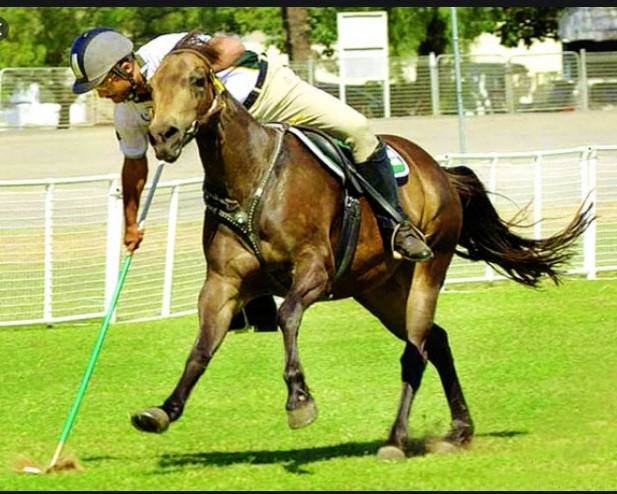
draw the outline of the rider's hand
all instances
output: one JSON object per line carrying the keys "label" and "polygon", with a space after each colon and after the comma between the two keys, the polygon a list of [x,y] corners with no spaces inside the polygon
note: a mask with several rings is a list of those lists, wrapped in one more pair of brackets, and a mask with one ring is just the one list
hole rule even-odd
{"label": "rider's hand", "polygon": [[129,254],[132,254],[139,246],[143,238],[144,234],[143,230],[139,230],[136,224],[126,227],[124,237],[124,244],[127,249]]}

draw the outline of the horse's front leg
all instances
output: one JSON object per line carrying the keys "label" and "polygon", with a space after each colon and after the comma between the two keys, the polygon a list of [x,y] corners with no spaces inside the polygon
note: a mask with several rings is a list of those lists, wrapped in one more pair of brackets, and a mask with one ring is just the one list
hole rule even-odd
{"label": "horse's front leg", "polygon": [[179,419],[192,389],[207,367],[229,328],[232,317],[237,308],[238,292],[237,286],[224,278],[213,273],[209,275],[200,292],[198,306],[200,326],[198,336],[189,355],[182,375],[177,385],[171,394],[160,407],[152,407],[132,415],[132,423],[140,431],[160,433],[165,431],[171,422]]}
{"label": "horse's front leg", "polygon": [[312,256],[301,259],[296,265],[292,286],[278,312],[278,323],[283,333],[285,350],[285,360],[284,379],[287,385],[288,395],[286,406],[289,427],[295,429],[308,425],[316,419],[317,413],[317,408],[307,386],[299,358],[297,342],[298,331],[304,311],[313,303],[321,298],[325,293],[328,281],[328,276],[322,259]]}

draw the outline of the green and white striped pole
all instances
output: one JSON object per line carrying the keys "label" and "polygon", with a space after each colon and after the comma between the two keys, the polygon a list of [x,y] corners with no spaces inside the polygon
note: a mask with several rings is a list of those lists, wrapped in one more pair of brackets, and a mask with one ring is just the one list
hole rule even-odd
{"label": "green and white striped pole", "polygon": [[[89,361],[82,379],[76,396],[71,407],[69,414],[66,420],[57,446],[51,461],[46,470],[48,471],[56,465],[72,428],[84,396],[96,362],[104,341],[105,336],[118,301],[120,293],[122,289],[133,257],[133,253],[129,253],[125,257],[121,271],[110,303],[99,330],[98,336]],[[142,209],[138,222],[138,228],[142,229],[154,195],[155,190],[163,170],[164,163],[160,163],[157,167],[148,194],[144,203]]]}

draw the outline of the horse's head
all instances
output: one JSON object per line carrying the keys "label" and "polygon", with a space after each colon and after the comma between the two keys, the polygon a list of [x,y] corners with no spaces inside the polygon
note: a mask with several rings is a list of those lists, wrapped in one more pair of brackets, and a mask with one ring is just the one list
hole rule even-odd
{"label": "horse's head", "polygon": [[217,56],[198,34],[192,33],[181,40],[172,51],[165,56],[150,82],[152,90],[154,113],[149,129],[150,140],[158,159],[173,163],[180,155],[183,147],[197,132],[199,125],[204,123],[220,109],[220,94],[224,89],[212,70],[212,60]]}

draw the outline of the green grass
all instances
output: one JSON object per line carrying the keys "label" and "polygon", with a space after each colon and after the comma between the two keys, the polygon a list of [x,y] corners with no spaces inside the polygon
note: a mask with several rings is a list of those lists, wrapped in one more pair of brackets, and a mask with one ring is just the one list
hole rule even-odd
{"label": "green grass", "polygon": [[[379,462],[374,454],[386,436],[398,405],[401,343],[383,329],[373,317],[350,300],[316,305],[306,313],[300,335],[300,355],[320,412],[318,420],[305,430],[289,431],[284,410],[286,391],[282,378],[283,356],[281,334],[231,332],[188,402],[184,417],[161,436],[138,433],[129,423],[130,412],[162,402],[177,382],[196,332],[196,317],[137,324],[118,324],[111,327],[65,451],[76,456],[86,471],[35,476],[15,474],[10,467],[21,453],[44,467],[50,460],[98,331],[98,323],[0,329],[1,376],[0,415],[2,426],[0,488],[4,490],[568,490],[617,490],[617,382],[616,349],[617,281],[568,280],[559,289],[548,285],[539,292],[507,283],[450,287],[440,297],[437,321],[448,330],[459,373],[478,432],[470,449],[452,454],[415,455],[400,463]],[[429,366],[411,414],[411,432],[416,441],[446,432],[450,416],[436,371]]]}

